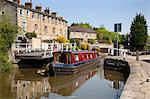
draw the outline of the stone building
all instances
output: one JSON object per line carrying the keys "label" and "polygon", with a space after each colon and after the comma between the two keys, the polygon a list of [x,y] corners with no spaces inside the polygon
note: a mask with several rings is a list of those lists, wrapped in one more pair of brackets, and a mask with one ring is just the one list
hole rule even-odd
{"label": "stone building", "polygon": [[56,12],[50,12],[49,8],[46,8],[43,12],[41,6],[36,6],[33,10],[32,5],[33,7],[32,1],[28,2],[25,3],[25,5],[21,5],[21,0],[0,0],[0,20],[3,15],[10,17],[11,21],[15,24],[17,24],[19,28],[19,32],[23,34],[27,32],[35,32],[37,34],[38,38],[41,38],[43,40],[52,40],[57,38],[57,36],[62,35],[67,38],[67,31],[68,33],[67,26],[67,21],[63,19],[63,17],[58,16]]}
{"label": "stone building", "polygon": [[97,36],[96,30],[95,32],[92,28],[84,28],[76,26],[70,26],[68,30],[69,30],[68,34],[68,38],[71,39],[78,39],[82,44],[82,42],[86,42],[86,43],[90,41],[88,40],[96,40]]}

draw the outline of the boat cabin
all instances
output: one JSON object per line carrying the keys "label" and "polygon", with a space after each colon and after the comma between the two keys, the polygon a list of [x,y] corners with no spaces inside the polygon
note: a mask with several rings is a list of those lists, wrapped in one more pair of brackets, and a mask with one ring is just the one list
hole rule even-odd
{"label": "boat cabin", "polygon": [[54,64],[67,64],[65,65],[70,64],[74,64],[82,62],[90,61],[98,57],[97,54],[97,52],[93,51],[61,51],[57,52],[54,52],[54,56],[53,54],[54,58]]}

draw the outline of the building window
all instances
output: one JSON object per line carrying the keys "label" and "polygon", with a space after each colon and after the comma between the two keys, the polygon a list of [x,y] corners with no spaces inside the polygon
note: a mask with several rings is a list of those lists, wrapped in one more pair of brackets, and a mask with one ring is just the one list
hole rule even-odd
{"label": "building window", "polygon": [[84,35],[83,31],[82,34],[83,35]]}
{"label": "building window", "polygon": [[52,17],[52,24],[54,24],[54,19]]}
{"label": "building window", "polygon": [[57,25],[57,19],[55,19],[55,25]]}
{"label": "building window", "polygon": [[26,31],[26,22],[22,22],[22,30]]}
{"label": "building window", "polygon": [[35,24],[35,30],[38,30],[38,26],[39,25]]}
{"label": "building window", "polygon": [[50,23],[51,19],[52,18],[48,17],[48,23]]}
{"label": "building window", "polygon": [[51,29],[53,30],[52,33],[55,34],[55,28]]}
{"label": "building window", "polygon": [[40,17],[40,14],[38,13],[37,19],[41,18]]}
{"label": "building window", "polygon": [[1,13],[1,15],[5,15],[5,10],[2,10]]}
{"label": "building window", "polygon": [[43,14],[42,20],[45,21],[45,16]]}
{"label": "building window", "polygon": [[35,13],[33,11],[32,16],[32,18],[35,18]]}
{"label": "building window", "polygon": [[20,16],[23,16],[23,11],[24,10],[20,9]]}
{"label": "building window", "polygon": [[61,20],[59,20],[59,26],[61,24]]}
{"label": "building window", "polygon": [[29,15],[29,11],[27,9],[26,13],[27,17]]}
{"label": "building window", "polygon": [[45,25],[44,30],[47,34],[48,32],[48,27],[46,26]]}
{"label": "building window", "polygon": [[62,29],[60,29],[60,34],[62,34]]}

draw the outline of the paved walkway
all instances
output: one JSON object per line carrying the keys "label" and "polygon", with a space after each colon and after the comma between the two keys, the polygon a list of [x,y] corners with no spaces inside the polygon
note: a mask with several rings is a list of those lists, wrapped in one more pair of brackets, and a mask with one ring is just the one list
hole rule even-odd
{"label": "paved walkway", "polygon": [[[135,57],[129,56],[128,56],[127,60],[130,66],[130,70],[131,70],[129,77],[126,83],[121,96],[121,99],[150,99],[150,67],[150,63],[145,62],[140,60],[139,62],[135,61]],[[147,57],[142,56],[140,57],[142,60],[146,58],[147,59],[149,58],[150,60],[150,56],[145,56]],[[149,79],[149,82],[146,81],[148,81]]]}

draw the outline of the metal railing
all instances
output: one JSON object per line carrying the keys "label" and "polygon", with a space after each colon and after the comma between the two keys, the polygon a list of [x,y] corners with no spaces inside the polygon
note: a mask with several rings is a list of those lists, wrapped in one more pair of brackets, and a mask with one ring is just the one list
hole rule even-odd
{"label": "metal railing", "polygon": [[13,48],[12,46],[13,51],[17,52],[17,54],[24,53],[39,52],[45,51],[44,52],[44,56],[48,53],[53,54],[53,52],[60,51],[65,51],[63,50],[68,51],[75,50],[76,46],[76,43],[42,43],[41,45],[37,46],[36,47],[31,44],[33,43],[17,43],[13,44]]}
{"label": "metal railing", "polygon": [[126,58],[128,50],[126,49],[122,49],[112,48],[108,48],[108,54],[114,56],[116,51],[116,56],[123,56],[121,57]]}

